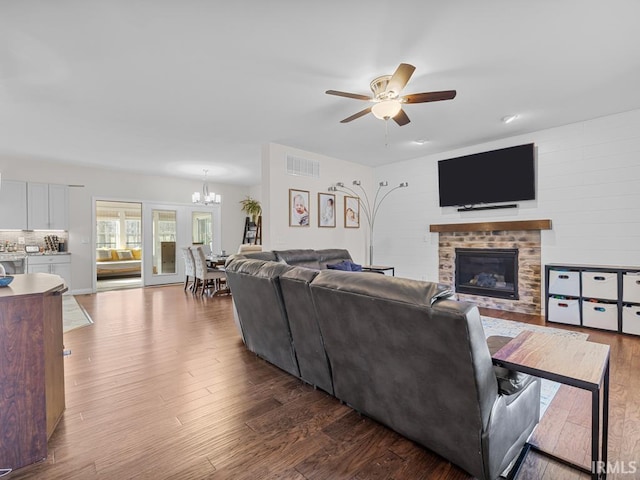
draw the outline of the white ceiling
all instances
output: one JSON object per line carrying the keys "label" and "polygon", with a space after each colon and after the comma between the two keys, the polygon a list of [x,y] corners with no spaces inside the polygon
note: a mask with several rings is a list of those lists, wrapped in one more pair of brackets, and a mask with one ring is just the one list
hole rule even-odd
{"label": "white ceiling", "polygon": [[[0,0],[0,154],[15,158],[30,157],[200,179],[205,168],[214,182],[251,186],[260,182],[260,145],[274,142],[373,166],[624,111],[640,108],[640,2],[636,0],[462,0],[368,1],[236,0],[228,3],[215,0]],[[338,121],[369,106],[366,102],[326,95],[327,88],[369,95],[369,83],[375,76],[392,73],[400,62],[412,63],[417,69],[403,93],[456,89],[455,100],[404,106],[412,122],[402,128],[389,121],[387,148],[384,122],[368,115],[345,125]],[[499,119],[516,112],[521,118],[506,126]],[[423,146],[413,140],[428,140]]]}

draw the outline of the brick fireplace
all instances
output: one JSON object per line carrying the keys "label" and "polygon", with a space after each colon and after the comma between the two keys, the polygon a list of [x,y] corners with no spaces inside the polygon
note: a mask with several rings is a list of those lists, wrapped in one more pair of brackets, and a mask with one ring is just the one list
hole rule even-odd
{"label": "brick fireplace", "polygon": [[457,297],[484,307],[534,314],[541,314],[541,284],[542,280],[541,253],[541,230],[551,228],[551,220],[533,220],[531,221],[494,222],[457,224],[431,225],[430,231],[439,233],[439,282],[455,288],[455,271],[456,249],[517,249],[518,299],[498,298],[462,293],[457,293]]}

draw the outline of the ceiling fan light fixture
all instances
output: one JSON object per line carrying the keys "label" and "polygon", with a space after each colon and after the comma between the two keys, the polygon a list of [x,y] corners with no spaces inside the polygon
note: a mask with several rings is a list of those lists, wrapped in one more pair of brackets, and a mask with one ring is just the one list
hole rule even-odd
{"label": "ceiling fan light fixture", "polygon": [[401,109],[401,105],[400,101],[393,99],[389,100],[385,100],[377,103],[372,106],[371,111],[376,118],[384,120],[387,120],[394,117],[399,113]]}

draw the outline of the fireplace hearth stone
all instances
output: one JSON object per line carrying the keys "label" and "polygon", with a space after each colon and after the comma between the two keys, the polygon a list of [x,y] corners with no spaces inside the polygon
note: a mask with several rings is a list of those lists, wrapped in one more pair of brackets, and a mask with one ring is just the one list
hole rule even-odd
{"label": "fireplace hearth stone", "polygon": [[542,302],[541,287],[542,283],[541,252],[541,230],[511,230],[471,231],[467,230],[458,232],[439,232],[439,282],[449,286],[454,290],[455,254],[455,248],[517,248],[519,252],[518,261],[518,272],[519,276],[518,287],[519,299],[499,298],[472,294],[456,293],[459,300],[472,302],[479,306],[508,311],[539,315],[542,311]]}

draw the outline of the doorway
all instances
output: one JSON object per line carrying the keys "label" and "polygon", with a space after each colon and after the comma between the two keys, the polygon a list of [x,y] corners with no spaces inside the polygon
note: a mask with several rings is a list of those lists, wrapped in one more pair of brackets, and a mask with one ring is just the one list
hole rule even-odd
{"label": "doorway", "polygon": [[138,288],[143,285],[142,268],[143,247],[142,224],[142,204],[138,202],[103,201],[98,199],[95,203],[96,233],[96,291],[103,291],[130,288]]}

